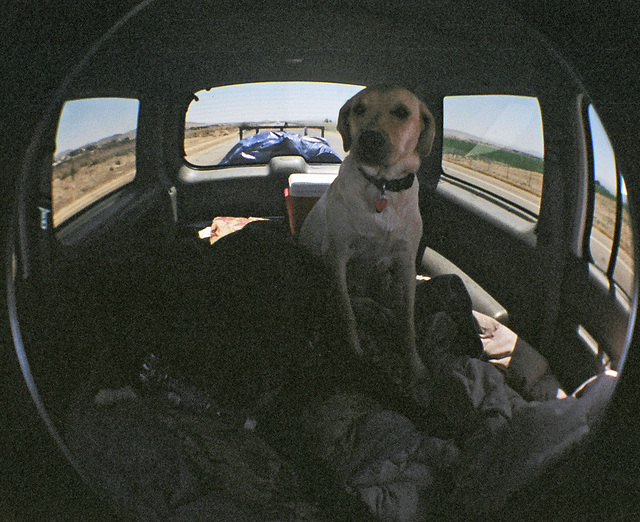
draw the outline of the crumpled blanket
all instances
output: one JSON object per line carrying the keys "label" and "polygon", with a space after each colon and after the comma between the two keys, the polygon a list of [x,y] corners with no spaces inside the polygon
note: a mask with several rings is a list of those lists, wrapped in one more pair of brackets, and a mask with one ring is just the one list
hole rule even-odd
{"label": "crumpled blanket", "polygon": [[455,512],[464,517],[475,519],[498,511],[512,494],[581,442],[589,432],[608,402],[615,383],[615,372],[605,373],[592,380],[577,394],[561,400],[527,401],[505,383],[504,374],[490,363],[473,358],[457,358],[444,370],[431,390],[437,390],[437,398],[421,392],[414,393],[415,398],[430,397],[430,404],[424,406],[435,416],[445,416],[450,425],[444,436],[429,436],[406,417],[396,412],[384,409],[362,395],[335,395],[307,414],[307,426],[312,439],[311,451],[328,465],[344,489],[365,503],[372,515],[381,520],[405,521],[422,520]]}
{"label": "crumpled blanket", "polygon": [[[366,508],[375,519],[398,521],[436,519],[455,512],[463,519],[483,519],[500,509],[509,497],[584,439],[605,408],[616,381],[615,372],[607,372],[592,379],[571,396],[561,400],[527,401],[506,384],[504,374],[494,365],[476,358],[453,358],[427,392],[418,390],[413,394],[417,403],[425,397],[424,411],[430,412],[418,423],[361,393],[339,393],[309,407],[303,415],[306,450],[331,472],[331,481]],[[68,419],[66,441],[89,478],[126,517],[132,514],[143,520],[325,520],[325,514],[303,494],[298,471],[256,432],[247,429],[242,417],[226,412],[197,413],[140,394],[130,387],[117,390],[101,390],[92,397],[79,398]],[[438,418],[446,418],[447,428],[430,429],[429,423]],[[317,477],[326,473],[318,467]]]}
{"label": "crumpled blanket", "polygon": [[519,400],[512,401],[511,408],[485,424],[467,440],[456,471],[456,487],[451,496],[451,503],[466,507],[470,516],[500,508],[510,495],[515,492],[581,442],[590,432],[601,416],[612,394],[617,376],[616,372],[608,371],[593,378],[571,396],[557,400],[523,402]]}
{"label": "crumpled blanket", "polygon": [[[488,519],[506,502],[509,496],[586,438],[608,401],[616,381],[615,374],[603,373],[566,399],[557,399],[559,387],[539,354],[496,324],[473,315],[457,278],[446,278],[418,288],[416,315],[419,348],[428,368],[433,368],[431,380],[414,386],[405,398],[412,401],[412,412],[382,404],[360,390],[333,390],[307,402],[301,400],[278,413],[276,432],[295,416],[293,435],[301,418],[303,436],[295,444],[315,459],[310,470],[294,468],[275,438],[262,438],[260,417],[255,431],[245,429],[246,418],[184,411],[127,387],[114,390],[91,390],[90,396],[80,396],[70,410],[65,433],[66,442],[86,476],[123,514],[145,520],[317,520],[328,519],[313,495],[309,497],[300,489],[302,479],[323,485],[328,470],[332,484],[376,519],[402,521],[439,519],[455,510],[465,519]],[[325,372],[315,374],[327,382],[335,367],[325,362]],[[381,322],[378,313],[371,320]],[[295,389],[304,395],[303,385]]]}
{"label": "crumpled blanket", "polygon": [[459,450],[452,442],[423,435],[409,419],[393,411],[383,409],[362,394],[348,395],[344,394],[331,397],[316,410],[307,414],[307,426],[310,436],[312,451],[327,464],[334,474],[336,480],[350,493],[366,504],[371,513],[384,520],[416,520],[425,515],[427,511],[424,505],[430,496],[438,496],[438,478],[459,459]]}
{"label": "crumpled blanket", "polygon": [[[306,427],[310,453],[325,463],[344,490],[365,504],[375,519],[401,521],[436,519],[456,513],[463,519],[488,519],[505,504],[509,497],[585,439],[609,400],[616,380],[615,372],[601,374],[568,398],[550,371],[546,360],[513,332],[493,319],[472,311],[470,299],[462,282],[457,276],[442,276],[418,284],[416,296],[416,324],[418,348],[425,363],[431,370],[429,380],[415,385],[409,392],[413,406],[409,414],[387,409],[364,395],[344,393],[334,395],[318,405],[310,405],[306,414]],[[377,304],[368,311],[361,306],[355,310],[360,320],[374,331],[380,321]],[[365,337],[365,353],[374,351]],[[387,367],[390,361],[380,358]]]}

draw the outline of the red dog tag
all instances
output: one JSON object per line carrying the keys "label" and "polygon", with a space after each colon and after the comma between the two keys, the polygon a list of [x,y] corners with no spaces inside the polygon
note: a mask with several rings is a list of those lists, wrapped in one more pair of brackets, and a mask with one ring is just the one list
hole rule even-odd
{"label": "red dog tag", "polygon": [[387,208],[388,201],[386,197],[382,196],[382,197],[377,198],[375,202],[376,212],[380,213],[385,210],[386,206]]}

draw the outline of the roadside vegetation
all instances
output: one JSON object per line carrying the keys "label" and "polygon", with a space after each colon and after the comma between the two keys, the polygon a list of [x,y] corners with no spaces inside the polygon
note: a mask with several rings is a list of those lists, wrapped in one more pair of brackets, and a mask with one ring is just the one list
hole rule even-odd
{"label": "roadside vegetation", "polygon": [[523,190],[540,198],[542,193],[543,167],[543,159],[523,152],[505,149],[476,141],[462,139],[445,135],[443,147],[443,160],[486,175]]}

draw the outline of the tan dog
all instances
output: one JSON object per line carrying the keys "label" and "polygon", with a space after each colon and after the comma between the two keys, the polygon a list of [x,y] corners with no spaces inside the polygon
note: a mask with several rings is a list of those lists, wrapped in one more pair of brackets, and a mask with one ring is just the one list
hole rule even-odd
{"label": "tan dog", "polygon": [[346,102],[340,111],[337,128],[342,137],[345,151],[351,151],[342,164],[338,175],[327,191],[311,210],[301,229],[299,241],[313,253],[326,261],[334,275],[338,290],[341,312],[347,321],[349,343],[357,355],[363,355],[350,292],[350,278],[376,278],[373,287],[377,284],[388,287],[400,318],[396,344],[406,350],[407,363],[413,380],[422,378],[425,368],[416,350],[414,318],[415,282],[415,262],[422,231],[422,222],[418,202],[418,181],[415,175],[423,158],[430,153],[435,133],[434,118],[424,103],[406,89],[394,86],[377,86],[365,89]]}

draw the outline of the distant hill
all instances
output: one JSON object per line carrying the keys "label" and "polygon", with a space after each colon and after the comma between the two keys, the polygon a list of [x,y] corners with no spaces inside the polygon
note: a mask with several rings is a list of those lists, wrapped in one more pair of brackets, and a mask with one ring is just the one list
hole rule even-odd
{"label": "distant hill", "polygon": [[462,131],[454,130],[446,130],[444,138],[451,138],[479,145],[483,145],[491,148],[495,148],[503,150],[509,150],[518,153],[537,158],[543,157],[530,151],[525,151],[508,147],[502,144],[491,142],[474,135]]}
{"label": "distant hill", "polygon": [[443,150],[443,154],[447,154],[468,157],[476,157],[495,162],[535,172],[543,173],[543,158],[526,152],[506,148],[500,145],[487,142],[475,136],[458,131],[449,131],[444,137]]}
{"label": "distant hill", "polygon": [[56,162],[68,157],[77,155],[87,151],[104,148],[127,141],[135,141],[136,137],[136,129],[135,129],[128,132],[116,134],[99,140],[95,142],[92,142],[75,149],[66,150],[56,153],[54,159]]}

